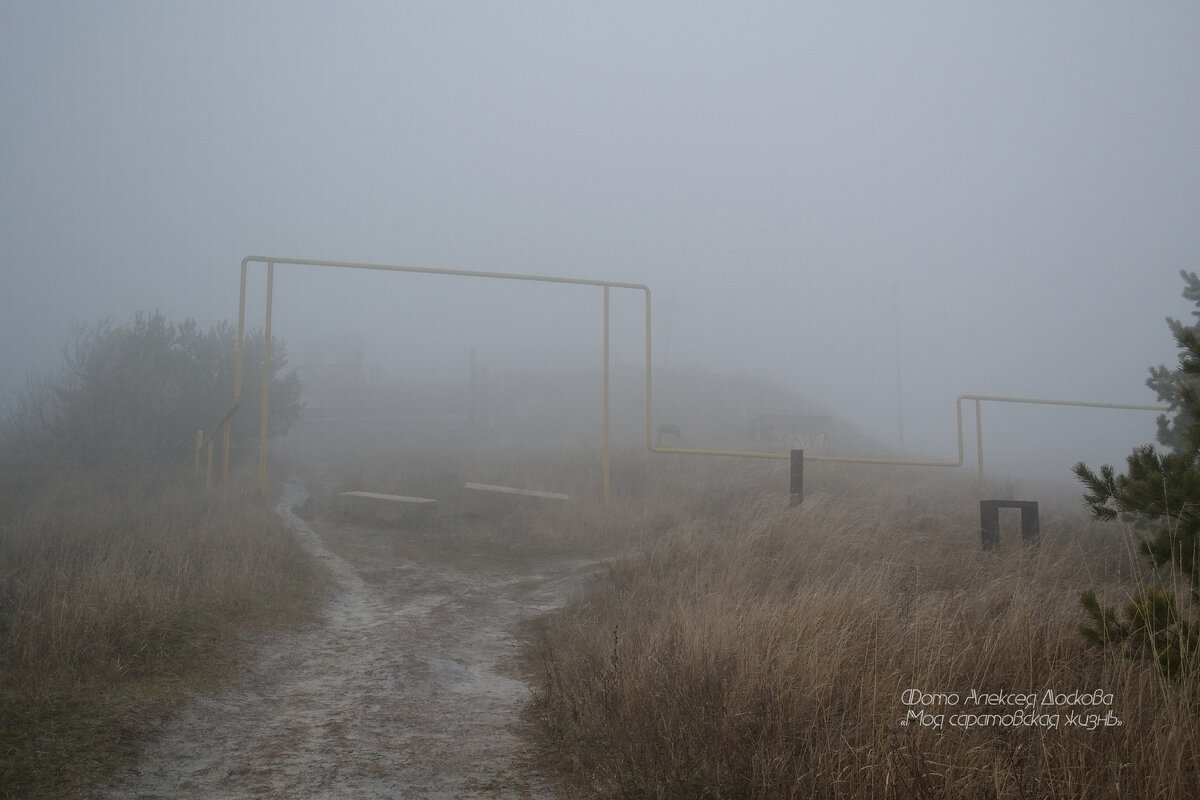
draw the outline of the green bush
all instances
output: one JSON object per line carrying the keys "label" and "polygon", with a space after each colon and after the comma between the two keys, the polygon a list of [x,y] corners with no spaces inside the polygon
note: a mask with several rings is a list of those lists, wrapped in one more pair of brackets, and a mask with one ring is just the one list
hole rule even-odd
{"label": "green bush", "polygon": [[[1127,459],[1127,473],[1118,475],[1109,464],[1095,472],[1081,462],[1073,468],[1085,488],[1084,500],[1098,519],[1125,519],[1141,534],[1140,550],[1155,566],[1186,583],[1190,604],[1181,609],[1175,589],[1149,587],[1130,600],[1120,616],[1114,608],[1102,606],[1093,591],[1084,592],[1081,600],[1089,622],[1081,626],[1081,634],[1094,645],[1122,647],[1128,656],[1154,659],[1166,675],[1196,674],[1199,624],[1197,610],[1200,597],[1200,477],[1197,461],[1200,453],[1200,321],[1189,326],[1168,317],[1168,323],[1181,353],[1175,370],[1160,366],[1151,369],[1147,384],[1170,409],[1158,418],[1158,443],[1168,450],[1162,453],[1149,444],[1136,448]],[[1184,271],[1185,297],[1200,306],[1200,277]]]}
{"label": "green bush", "polygon": [[[226,414],[232,405],[237,331],[225,322],[203,332],[193,319],[171,324],[161,313],[139,314],[126,326],[103,321],[90,330],[78,330],[65,355],[65,370],[26,393],[14,410],[5,442],[25,466],[47,459],[70,459],[76,466],[129,472],[190,461],[197,429],[211,430]],[[299,375],[287,369],[286,344],[273,338],[271,347],[270,436],[283,435],[295,421],[301,411]],[[259,330],[246,335],[243,359],[246,380],[237,424],[232,427],[234,447],[258,439],[257,410],[261,401],[260,374],[265,336]]]}

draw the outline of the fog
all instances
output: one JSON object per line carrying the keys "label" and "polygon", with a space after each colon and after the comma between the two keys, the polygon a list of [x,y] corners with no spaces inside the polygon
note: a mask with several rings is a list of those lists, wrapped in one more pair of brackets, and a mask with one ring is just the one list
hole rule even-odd
{"label": "fog", "polygon": [[[1200,268],[1200,57],[1200,6],[1104,2],[750,4],[61,2],[0,2],[0,395],[10,401],[33,375],[56,369],[72,326],[151,310],[208,324],[237,315],[239,262],[249,254],[644,282],[654,291],[654,358],[657,365],[753,376],[791,388],[899,452],[939,458],[955,457],[954,397],[971,393],[1124,403],[1154,403],[1144,383],[1149,366],[1177,359],[1164,316],[1189,317],[1178,272]],[[361,335],[368,369],[400,380],[465,381],[474,357],[491,370],[600,368],[602,303],[599,289],[283,266],[277,269],[275,334],[288,340],[296,364],[308,338]],[[1077,459],[1115,462],[1153,435],[1153,413],[988,406],[984,409],[987,456],[1010,472],[1034,462],[1060,472]],[[614,360],[642,364],[641,296],[613,291]],[[249,323],[262,326],[264,269],[251,269]]]}

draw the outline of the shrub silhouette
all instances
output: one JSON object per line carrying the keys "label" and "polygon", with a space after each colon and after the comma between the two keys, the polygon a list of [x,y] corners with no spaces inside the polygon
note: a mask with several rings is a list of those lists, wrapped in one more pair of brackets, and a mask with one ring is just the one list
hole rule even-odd
{"label": "shrub silhouette", "polygon": [[[203,332],[192,318],[175,325],[158,312],[136,315],[131,323],[117,326],[105,320],[89,330],[78,330],[66,352],[64,372],[25,394],[15,411],[11,433],[15,446],[32,460],[67,457],[83,468],[134,471],[191,461],[195,431],[212,429],[231,408],[235,366],[236,328],[223,322]],[[285,343],[272,339],[269,436],[284,435],[301,411],[299,375],[288,369]],[[240,414],[232,432],[235,449],[257,439],[258,427],[248,409],[257,409],[262,399],[259,381],[245,380]],[[242,361],[247,375],[257,375],[261,368],[264,338],[261,330],[246,334]]]}
{"label": "shrub silhouette", "polygon": [[[1114,608],[1102,606],[1093,591],[1084,592],[1080,600],[1089,621],[1080,627],[1083,637],[1097,646],[1121,646],[1128,656],[1154,659],[1166,675],[1196,674],[1199,625],[1196,608],[1200,600],[1200,471],[1197,467],[1200,443],[1200,321],[1189,326],[1168,317],[1168,323],[1181,353],[1175,370],[1162,366],[1152,368],[1147,384],[1170,409],[1158,418],[1158,443],[1168,450],[1162,453],[1149,443],[1135,449],[1127,459],[1127,473],[1119,474],[1107,464],[1096,473],[1080,461],[1073,471],[1085,487],[1084,502],[1098,519],[1125,519],[1142,535],[1140,550],[1154,565],[1187,582],[1188,607],[1181,610],[1176,590],[1149,587],[1130,600],[1120,615]],[[1185,297],[1200,306],[1200,277],[1184,271]]]}

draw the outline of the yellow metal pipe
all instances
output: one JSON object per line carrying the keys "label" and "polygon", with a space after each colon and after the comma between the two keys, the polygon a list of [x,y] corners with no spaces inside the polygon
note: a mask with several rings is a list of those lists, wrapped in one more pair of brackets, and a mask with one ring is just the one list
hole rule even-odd
{"label": "yellow metal pipe", "polygon": [[271,371],[270,361],[272,328],[273,284],[274,263],[268,263],[267,275],[266,308],[263,353],[259,456],[257,493],[261,497],[265,491],[266,471],[266,458],[268,434],[269,394]]}
{"label": "yellow metal pipe", "polygon": [[201,451],[204,447],[205,435],[203,429],[196,430],[194,441],[194,478],[198,480],[200,473],[200,459]]}
{"label": "yellow metal pipe", "polygon": [[[1165,411],[1170,409],[1164,406],[1036,399],[999,396],[966,394],[956,397],[958,459],[953,461],[827,456],[804,454],[805,461],[909,466],[944,467],[958,467],[964,464],[964,444],[962,410],[962,400],[974,400],[976,408],[977,447],[980,481],[983,475],[982,432],[980,405],[981,401],[1136,410]],[[738,451],[684,448],[667,448],[654,446],[651,439],[650,404],[648,399],[647,430],[647,446],[653,452],[661,453],[787,460],[791,453]],[[647,396],[649,399],[649,370],[647,380]]]}
{"label": "yellow metal pipe", "polygon": [[518,273],[508,273],[381,264],[353,262],[331,261],[254,256],[247,256],[242,263],[273,263],[279,265],[290,265],[334,267],[465,277],[486,278],[577,285],[603,286],[648,291],[647,287],[643,284]]}
{"label": "yellow metal pipe", "polygon": [[[384,271],[581,285],[602,286],[605,290],[604,460],[604,490],[606,502],[609,496],[610,399],[609,370],[609,288],[638,289],[644,293],[645,313],[645,437],[647,450],[658,453],[777,459],[789,459],[791,454],[742,451],[656,447],[653,441],[652,301],[650,288],[643,284],[526,274],[374,264],[368,263],[248,256],[242,261],[237,360],[235,371],[235,408],[240,401],[242,380],[242,351],[247,267],[250,262],[266,263],[268,267],[268,349],[269,345],[271,278],[275,264],[352,268]],[[805,455],[806,460],[845,463],[942,467],[958,467],[964,463],[962,400],[974,400],[976,405],[977,453],[980,473],[982,477],[982,429],[980,407],[981,401],[1121,409],[1166,411],[1163,406],[1068,401],[981,395],[960,395],[956,400],[957,460],[951,461]],[[269,375],[264,359],[264,397],[262,430],[260,436],[260,492],[265,482],[265,445],[261,440],[265,436]],[[227,481],[230,425],[225,426],[225,461],[222,480],[224,486]]]}
{"label": "yellow metal pipe", "polygon": [[233,405],[219,423],[215,425],[210,433],[206,434],[203,429],[196,431],[194,466],[197,480],[199,476],[200,452],[206,449],[206,488],[211,488],[213,473],[213,463],[214,445],[216,437],[225,432],[239,406]]}
{"label": "yellow metal pipe", "polygon": [[223,495],[227,493],[230,455],[231,436],[229,426],[226,425],[222,433],[222,455],[221,478],[221,487]]}
{"label": "yellow metal pipe", "polygon": [[[275,264],[348,268],[438,275],[525,281],[603,287],[605,292],[605,352],[604,489],[606,503],[610,492],[609,475],[610,471],[609,350],[609,288],[618,288],[639,290],[645,293],[646,305],[647,358],[650,353],[650,289],[643,284],[515,273],[508,273],[377,264],[369,263],[247,256],[242,260],[237,351],[235,370],[235,409],[240,402],[243,368],[242,359],[247,271],[249,263],[264,263],[268,264],[267,337],[267,349],[265,355],[269,354],[272,274]],[[269,382],[267,358],[264,358],[264,385],[260,437],[259,494],[263,492],[265,484],[265,441],[268,424],[268,408],[267,401]],[[650,420],[649,379],[651,370],[647,360],[647,435],[649,443]],[[225,449],[226,466],[223,475],[228,476],[228,443]],[[225,437],[228,441],[229,429],[227,425]]]}
{"label": "yellow metal pipe", "polygon": [[[961,461],[914,460],[908,459],[904,460],[870,457],[851,457],[811,455],[807,453],[803,456],[805,461],[820,461],[827,462],[896,465],[946,467],[961,466]],[[687,448],[655,447],[651,448],[655,453],[735,457],[786,460],[790,460],[790,452],[769,452],[718,450]]]}
{"label": "yellow metal pipe", "polygon": [[610,287],[606,285],[603,290],[603,429],[602,463],[603,483],[603,497],[605,506],[609,506],[610,500]]}
{"label": "yellow metal pipe", "polygon": [[959,396],[963,399],[1020,404],[1031,404],[1116,409],[1154,411],[1168,411],[1170,407],[1164,406],[1140,404],[1127,404],[1096,402],[1044,399],[1004,396],[967,394]]}
{"label": "yellow metal pipe", "polygon": [[[977,440],[978,483],[980,491],[982,492],[984,471],[983,462],[983,442],[981,412],[981,399],[977,397],[974,400]],[[959,436],[961,437],[962,433],[960,428]]]}
{"label": "yellow metal pipe", "polygon": [[649,287],[644,287],[645,323],[645,367],[646,371],[645,380],[645,442],[648,449],[654,451],[652,432],[652,339],[651,316],[651,293]]}
{"label": "yellow metal pipe", "polygon": [[[957,430],[961,432],[962,428],[962,404],[960,399],[956,403],[956,418]],[[964,450],[963,439],[961,434],[957,437],[958,453],[958,463],[961,464],[964,459]]]}
{"label": "yellow metal pipe", "polygon": [[[247,262],[243,261],[241,266],[237,338],[236,343],[234,396],[232,408],[236,410],[240,405],[243,375],[243,347],[245,323],[246,290],[247,282]],[[232,418],[226,418],[223,436],[222,474],[221,481],[223,494],[227,494],[230,455]]]}

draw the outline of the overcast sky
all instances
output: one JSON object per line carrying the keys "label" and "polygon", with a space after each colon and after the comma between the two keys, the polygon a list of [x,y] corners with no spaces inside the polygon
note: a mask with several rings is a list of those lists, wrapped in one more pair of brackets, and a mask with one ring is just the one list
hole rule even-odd
{"label": "overcast sky", "polygon": [[[952,455],[954,396],[975,393],[1139,403],[1155,401],[1144,385],[1147,367],[1177,357],[1163,319],[1189,315],[1178,272],[1200,266],[1200,4],[1089,2],[899,3],[0,2],[0,396],[11,397],[30,375],[55,368],[72,326],[154,309],[207,324],[236,317],[238,264],[251,254],[600,278],[649,284],[655,296],[655,357],[659,363],[757,375],[786,384],[893,442],[899,439],[901,397],[906,450]],[[280,268],[278,333],[290,339],[350,331],[372,337],[368,360],[436,378],[464,374],[470,346],[494,366],[598,365],[600,299],[597,291],[502,286],[462,280]],[[1076,415],[1050,410],[1083,441],[1118,439],[1115,458],[1153,434],[1152,414]],[[613,297],[620,360],[640,364],[640,296]],[[985,411],[1000,424],[1009,410]]]}

